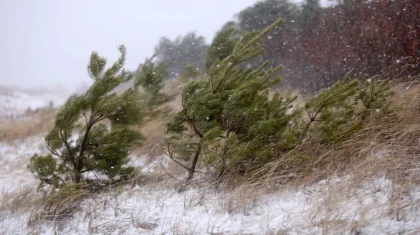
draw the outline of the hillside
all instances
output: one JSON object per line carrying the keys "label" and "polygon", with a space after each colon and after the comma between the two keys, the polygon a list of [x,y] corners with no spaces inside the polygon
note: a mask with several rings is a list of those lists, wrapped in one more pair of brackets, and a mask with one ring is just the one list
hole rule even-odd
{"label": "hillside", "polygon": [[0,115],[0,121],[10,117],[24,117],[25,111],[34,110],[40,108],[47,107],[50,103],[53,105],[59,105],[63,104],[69,93],[52,89],[23,89],[12,87],[0,86],[0,107],[2,111]]}
{"label": "hillside", "polygon": [[[343,165],[330,166],[302,179],[295,180],[291,177],[289,182],[278,184],[269,181],[256,185],[243,185],[235,189],[216,190],[205,183],[205,176],[199,176],[190,186],[184,187],[179,180],[186,176],[168,158],[158,153],[155,157],[133,152],[130,157],[135,166],[142,167],[142,173],[137,179],[118,185],[112,185],[103,192],[74,195],[83,199],[76,204],[63,201],[60,205],[52,205],[52,214],[39,218],[43,205],[39,199],[42,196],[36,193],[35,181],[26,168],[27,161],[33,153],[46,151],[43,140],[46,129],[20,136],[1,140],[0,147],[1,179],[1,201],[0,234],[7,234],[399,234],[417,234],[420,230],[420,189],[419,185],[420,167],[418,134],[420,133],[419,117],[420,107],[417,101],[420,85],[416,82],[394,84],[393,89],[396,93],[392,101],[399,113],[382,122],[370,124],[365,130],[369,133],[367,139],[350,141],[340,149],[330,149],[339,157],[347,159]],[[14,96],[14,103],[23,104],[29,95]],[[41,105],[45,99],[43,95],[33,95]],[[44,115],[39,114],[28,120],[35,122]],[[18,120],[8,117],[12,122]],[[163,129],[155,128],[156,132]]]}

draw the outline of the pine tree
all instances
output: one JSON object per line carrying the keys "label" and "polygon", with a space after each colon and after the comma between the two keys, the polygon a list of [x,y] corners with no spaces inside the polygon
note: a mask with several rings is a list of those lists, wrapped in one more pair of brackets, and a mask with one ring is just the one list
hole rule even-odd
{"label": "pine tree", "polygon": [[157,111],[164,111],[158,109],[161,105],[169,101],[172,97],[166,94],[161,92],[161,91],[164,86],[164,79],[167,77],[168,73],[165,67],[165,65],[161,64],[156,65],[152,62],[153,56],[151,59],[147,59],[145,63],[140,65],[135,75],[135,85],[136,90],[140,85],[143,89],[143,93],[141,95],[141,99],[146,109],[149,116],[155,115]]}
{"label": "pine tree", "polygon": [[233,34],[235,33],[235,29],[231,28],[229,28],[218,33],[213,40],[207,52],[206,61],[206,69],[209,70],[217,58],[221,61],[225,58],[231,54],[235,46],[236,41],[233,38]]}
{"label": "pine tree", "polygon": [[333,86],[320,92],[311,99],[305,104],[305,108],[307,116],[307,120],[302,134],[302,140],[311,136],[317,138],[326,143],[339,141],[347,137],[353,132],[362,129],[367,117],[378,114],[387,114],[390,103],[389,98],[393,93],[390,88],[388,81],[384,81],[380,82],[374,79],[366,81],[360,84],[358,79],[350,79],[347,75],[344,80],[338,82]]}
{"label": "pine tree", "polygon": [[302,135],[302,138],[306,138],[306,135],[314,135],[323,141],[326,142],[334,141],[359,128],[361,123],[359,119],[355,118],[355,107],[358,101],[353,97],[357,94],[358,80],[352,80],[348,78],[339,82],[330,88],[320,92],[305,104],[305,108],[308,119],[307,123]]}
{"label": "pine tree", "polygon": [[270,99],[270,88],[281,81],[280,77],[274,77],[282,68],[281,66],[268,70],[268,62],[263,63],[258,69],[240,69],[238,65],[261,54],[264,50],[260,46],[260,42],[270,31],[279,26],[282,20],[278,20],[272,25],[260,32],[248,33],[238,41],[231,53],[222,60],[216,59],[209,70],[209,80],[194,81],[187,85],[183,91],[182,96],[183,109],[169,122],[167,127],[168,133],[165,150],[166,154],[181,166],[188,170],[188,179],[193,178],[200,156],[206,165],[215,170],[219,178],[230,172],[243,172],[257,167],[276,156],[279,152],[290,147],[299,138],[289,138],[290,124],[291,120],[298,116],[298,112],[288,112],[294,99],[285,99],[276,94]]}
{"label": "pine tree", "polygon": [[368,79],[362,83],[358,93],[358,97],[363,105],[364,109],[363,110],[363,118],[365,118],[370,114],[377,114],[384,115],[389,113],[390,100],[389,97],[393,95],[393,91],[392,91],[388,80],[380,81],[375,78],[371,78],[373,79]]}
{"label": "pine tree", "polygon": [[88,66],[88,73],[95,83],[84,93],[71,96],[57,113],[54,127],[45,138],[50,154],[44,156],[34,155],[30,161],[29,168],[36,178],[40,180],[40,185],[51,185],[55,187],[61,187],[69,183],[78,183],[86,180],[83,175],[92,171],[95,175],[106,176],[110,179],[129,177],[134,168],[127,166],[129,151],[132,145],[142,140],[142,136],[136,131],[129,127],[133,124],[138,124],[142,119],[142,105],[137,91],[129,89],[120,95],[116,95],[115,88],[133,78],[133,74],[123,69],[126,58],[126,49],[122,44],[119,48],[121,56],[111,67],[105,70],[106,59],[93,52]]}

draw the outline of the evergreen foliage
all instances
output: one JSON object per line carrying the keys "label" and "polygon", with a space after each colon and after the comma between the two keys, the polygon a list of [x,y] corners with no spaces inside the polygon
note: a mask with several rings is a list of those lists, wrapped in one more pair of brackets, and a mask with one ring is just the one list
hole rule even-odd
{"label": "evergreen foliage", "polygon": [[233,39],[234,33],[235,33],[235,29],[231,28],[225,30],[218,33],[213,40],[207,52],[206,61],[206,68],[208,71],[216,60],[217,59],[221,61],[232,53],[233,49],[234,49],[236,40]]}
{"label": "evergreen foliage", "polygon": [[358,95],[358,99],[360,99],[365,109],[364,117],[370,113],[374,113],[387,114],[390,110],[389,111],[390,102],[389,97],[393,95],[393,92],[390,87],[388,80],[380,81],[374,78],[375,79],[369,79],[365,81],[362,85]]}
{"label": "evergreen foliage", "polygon": [[[182,94],[183,110],[178,113],[167,126],[168,132],[166,154],[189,171],[188,179],[192,179],[199,157],[206,157],[202,160],[210,165],[220,177],[231,171],[246,171],[272,159],[276,152],[289,148],[294,141],[286,139],[291,120],[298,115],[297,111],[288,112],[294,99],[285,99],[276,94],[270,99],[270,88],[281,81],[280,77],[274,77],[282,68],[281,66],[267,70],[268,62],[263,63],[258,69],[239,69],[238,65],[259,55],[264,50],[259,45],[260,40],[272,30],[280,25],[282,20],[278,20],[268,28],[260,32],[249,33],[240,39],[230,54],[222,60],[216,59],[209,71],[210,75],[208,81],[194,81],[187,85]],[[183,163],[189,161],[189,166]]]}
{"label": "evergreen foliage", "polygon": [[36,178],[40,180],[40,186],[49,185],[56,187],[61,187],[71,183],[77,183],[86,181],[85,175],[90,172],[96,175],[105,176],[109,179],[128,178],[135,168],[127,166],[129,151],[133,144],[138,143],[142,140],[141,134],[130,128],[130,125],[139,123],[143,116],[143,109],[138,92],[130,88],[120,95],[116,95],[115,88],[133,78],[133,74],[123,69],[126,57],[126,49],[122,44],[119,48],[121,56],[111,67],[105,70],[106,60],[95,52],[91,54],[88,70],[89,75],[94,81],[93,85],[84,93],[71,96],[57,113],[54,127],[45,138],[50,154],[45,156],[34,155],[30,161],[29,168]]}
{"label": "evergreen foliage", "polygon": [[302,134],[302,138],[307,138],[312,135],[324,142],[338,141],[349,136],[349,134],[362,128],[365,120],[368,116],[387,113],[389,105],[389,97],[393,94],[387,81],[368,80],[361,84],[359,80],[347,78],[338,82],[330,88],[320,92],[311,99],[305,104],[305,108],[308,120]]}
{"label": "evergreen foliage", "polygon": [[[248,33],[237,42],[229,55],[215,59],[209,70],[209,75],[206,79],[193,81],[186,86],[182,93],[182,109],[167,125],[167,133],[164,151],[173,160],[188,171],[187,180],[192,179],[199,163],[215,176],[218,181],[228,174],[244,174],[260,169],[266,164],[288,155],[300,156],[299,149],[306,140],[311,139],[322,144],[328,144],[349,138],[352,133],[361,129],[369,116],[376,115],[378,109],[384,109],[389,105],[388,98],[392,93],[387,82],[374,81],[361,83],[356,79],[348,78],[322,91],[311,99],[301,108],[292,105],[296,98],[283,97],[278,93],[272,92],[271,88],[279,83],[281,79],[275,76],[282,68],[281,66],[270,69],[267,61],[263,63],[256,69],[242,69],[240,64],[256,57],[262,53],[261,42],[273,29],[279,26],[282,20],[278,20],[273,24],[260,32]],[[295,159],[287,162],[295,165],[303,161]]]}
{"label": "evergreen foliage", "polygon": [[[309,120],[305,129],[303,135],[310,133],[321,139],[323,141],[332,141],[344,136],[348,133],[358,128],[360,124],[358,119],[354,117],[355,113],[355,106],[357,101],[353,97],[357,94],[358,80],[354,80],[346,79],[348,80],[341,81],[337,83],[329,89],[327,89],[319,93],[306,103],[305,108]],[[308,131],[313,122],[315,124],[312,131]]]}
{"label": "evergreen foliage", "polygon": [[[144,92],[140,95],[141,99],[147,110],[147,115],[151,116],[155,115],[161,105],[169,101],[172,97],[162,92],[161,91],[164,86],[164,80],[168,74],[167,70],[163,64],[157,64],[153,63],[152,58],[145,61],[145,63],[140,65],[135,75],[135,86],[137,89],[140,85],[143,88]],[[162,109],[158,111],[163,111]]]}
{"label": "evergreen foliage", "polygon": [[[257,31],[264,28],[268,27],[270,24],[270,22],[273,22],[280,17],[284,18],[285,22],[289,22],[296,18],[298,11],[297,5],[288,0],[262,0],[264,1],[259,1],[252,6],[248,7],[240,12],[238,15],[239,23],[241,29],[248,32]],[[287,23],[286,25],[281,27],[287,27]],[[277,30],[273,32],[276,33]]]}

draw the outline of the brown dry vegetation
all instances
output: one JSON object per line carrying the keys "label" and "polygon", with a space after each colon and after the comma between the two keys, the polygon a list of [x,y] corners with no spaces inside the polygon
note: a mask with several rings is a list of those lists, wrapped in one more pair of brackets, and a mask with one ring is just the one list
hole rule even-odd
{"label": "brown dry vegetation", "polygon": [[[368,122],[364,129],[356,133],[352,137],[345,141],[327,146],[312,142],[305,143],[301,149],[301,155],[306,157],[299,158],[295,164],[291,164],[289,169],[279,174],[275,171],[280,165],[289,163],[290,159],[284,158],[272,163],[266,168],[270,170],[257,184],[244,183],[220,199],[219,204],[221,209],[230,213],[248,213],[253,206],[265,192],[277,190],[281,187],[283,191],[288,188],[306,187],[334,175],[343,176],[339,185],[335,184],[335,188],[325,188],[323,199],[315,208],[310,208],[312,214],[316,217],[321,215],[323,210],[330,208],[331,212],[327,214],[322,223],[323,232],[330,235],[336,231],[348,231],[348,222],[336,219],[335,209],[339,208],[353,190],[359,188],[366,180],[379,175],[383,175],[392,182],[392,196],[390,200],[389,207],[378,213],[378,217],[385,216],[385,212],[401,217],[406,207],[418,207],[417,201],[409,205],[405,204],[399,198],[408,194],[412,189],[420,184],[420,160],[418,156],[420,152],[420,104],[417,100],[420,93],[420,82],[416,81],[393,83],[393,89],[395,94],[392,100],[393,113],[378,120]],[[147,139],[144,144],[138,151],[153,157],[161,154],[159,145],[164,135],[164,125],[171,115],[159,116],[147,120],[139,127],[142,133]],[[43,206],[42,202],[33,199],[33,191],[24,191],[5,197],[0,210],[8,210],[12,212]],[[153,175],[144,176],[149,186],[174,187],[173,177],[180,179],[185,172],[175,164],[170,164],[164,169],[157,170]],[[28,119],[27,123],[23,121],[15,121],[23,128],[22,122],[29,126],[34,126],[28,131],[12,131],[13,135],[8,135],[7,140],[15,139],[43,131],[47,131],[51,126],[54,113],[45,113],[36,117],[41,119],[30,125],[35,119]],[[60,218],[56,215],[73,210],[74,204],[63,201],[50,215],[54,221]],[[203,200],[207,187],[211,187],[204,181],[200,181],[204,187],[194,198],[187,199],[186,205],[197,205]],[[370,221],[359,220],[350,225],[356,231],[364,224]],[[39,217],[31,217],[31,222],[39,222]],[[42,120],[50,118],[48,124],[42,125]],[[171,175],[164,176],[165,180],[161,180],[167,170]]]}
{"label": "brown dry vegetation", "polygon": [[53,126],[56,113],[56,110],[41,110],[33,114],[24,115],[20,118],[9,118],[0,122],[0,141],[4,141],[9,142],[11,141],[23,139],[23,138],[48,132]]}
{"label": "brown dry vegetation", "polygon": [[165,123],[168,121],[170,114],[166,116],[159,116],[146,120],[139,126],[139,130],[146,139],[141,147],[137,150],[139,154],[146,154],[151,156],[149,157],[154,157],[160,154],[161,149],[160,149],[159,145],[162,140],[164,135],[164,131]]}
{"label": "brown dry vegetation", "polygon": [[6,210],[10,213],[14,213],[20,210],[23,210],[28,209],[36,205],[39,201],[34,189],[28,188],[24,188],[26,189],[20,189],[20,190],[9,193],[2,192],[0,196],[1,200],[0,207],[0,211],[4,211]]}
{"label": "brown dry vegetation", "polygon": [[[264,176],[260,178],[262,172],[257,172],[259,179],[255,185],[259,187],[264,185],[273,190],[273,186],[287,186],[310,185],[332,175],[349,175],[356,176],[351,182],[358,184],[380,172],[386,173],[388,177],[408,190],[420,183],[420,159],[416,154],[420,153],[420,103],[416,101],[420,93],[420,82],[416,80],[410,81],[400,81],[393,81],[392,88],[396,94],[392,97],[391,114],[382,118],[368,121],[365,127],[343,142],[327,145],[312,141],[308,141],[300,147],[298,155],[287,155],[283,158],[269,164],[263,170]],[[147,139],[144,146],[140,149],[141,153],[151,155],[150,160],[162,154],[160,144],[164,134],[164,125],[171,115],[166,115],[147,120],[140,126],[140,130]],[[174,165],[170,164],[166,169],[171,176],[180,179],[184,172]],[[166,92],[180,90],[180,85],[172,81],[171,85],[166,87]],[[169,106],[176,109],[180,107],[180,94]],[[299,91],[289,91],[289,95],[299,95]],[[244,183],[249,189],[249,178],[245,177]],[[296,103],[300,104],[305,102],[301,97]],[[252,174],[248,176],[252,178],[254,183],[256,175]],[[279,174],[278,168],[282,169]],[[284,165],[288,165],[285,170]],[[205,179],[201,178],[200,182]]]}
{"label": "brown dry vegetation", "polygon": [[161,154],[161,148],[159,145],[163,139],[165,131],[165,125],[176,112],[181,109],[181,97],[180,93],[182,89],[187,83],[178,79],[166,80],[163,92],[173,97],[173,99],[171,100],[161,108],[170,110],[163,114],[159,114],[152,117],[149,117],[145,120],[138,126],[139,130],[146,139],[142,146],[136,149],[137,154],[147,154],[151,159]]}
{"label": "brown dry vegetation", "polygon": [[[395,93],[392,99],[392,105],[393,113],[378,120],[369,121],[364,129],[356,133],[350,138],[337,144],[325,145],[314,142],[307,142],[300,148],[299,155],[288,155],[270,164],[263,170],[268,173],[257,184],[275,185],[279,183],[310,184],[333,174],[343,175],[353,173],[359,175],[361,179],[371,176],[383,170],[395,179],[404,178],[399,182],[406,182],[407,175],[406,171],[415,172],[415,168],[419,168],[420,160],[416,155],[420,152],[420,104],[417,100],[420,93],[420,82],[416,81],[395,82],[392,86]],[[175,98],[166,106],[174,110],[170,113],[153,117],[146,120],[138,127],[141,132],[146,138],[143,146],[135,149],[136,153],[149,155],[150,160],[162,154],[160,144],[164,135],[165,124],[176,111],[180,109],[180,91],[186,83],[175,80],[166,81],[164,91],[169,94],[175,94]],[[52,128],[56,110],[45,110],[21,120],[15,119],[10,119],[5,122],[0,123],[0,141],[11,141],[46,132]],[[288,164],[288,169],[279,174],[275,171],[281,166]],[[291,95],[299,94],[296,90]],[[385,153],[390,157],[382,157]],[[303,103],[302,98],[297,103]]]}
{"label": "brown dry vegetation", "polygon": [[404,82],[395,82],[391,85],[395,93],[392,99],[392,113],[379,119],[370,120],[363,129],[355,133],[345,141],[329,145],[322,144],[312,141],[305,142],[296,154],[289,154],[280,159],[269,164],[261,171],[248,176],[252,178],[259,176],[264,172],[263,177],[258,180],[255,185],[271,188],[276,185],[310,185],[333,175],[343,176],[348,175],[352,176],[352,184],[359,184],[368,179],[382,173],[406,192],[420,184],[420,160],[418,156],[420,152],[420,104],[418,100],[420,93],[420,81],[406,81]]}
{"label": "brown dry vegetation", "polygon": [[[326,186],[319,187],[316,195],[321,195],[321,201],[311,202],[314,206],[308,209],[310,214],[313,218],[314,225],[321,226],[324,234],[336,234],[339,230],[357,234],[360,229],[374,220],[386,217],[390,217],[398,221],[414,219],[408,217],[412,211],[420,208],[420,201],[412,197],[412,193],[417,191],[420,184],[420,104],[418,100],[420,93],[420,81],[414,81],[404,82],[395,82],[392,86],[395,93],[392,99],[392,114],[376,121],[372,120],[360,131],[356,133],[349,139],[343,142],[327,146],[315,143],[307,143],[302,146],[301,154],[305,156],[298,159],[291,165],[289,161],[297,156],[281,159],[268,165],[265,170],[266,174],[259,180],[246,181],[234,189],[230,196],[223,200],[223,207],[227,210],[234,210],[245,211],[261,196],[265,193],[298,189],[311,190],[324,180]],[[354,203],[359,206],[358,219],[353,221],[340,220],[343,210],[343,206],[347,203]],[[377,201],[367,204],[362,201],[367,192],[365,187],[368,187],[373,196],[376,190],[386,197],[386,203],[381,206]],[[377,185],[370,180],[382,178],[389,182]],[[277,171],[282,164],[287,164],[291,167],[285,171]],[[405,231],[409,234],[418,234],[418,231]],[[366,218],[363,214],[370,214]]]}

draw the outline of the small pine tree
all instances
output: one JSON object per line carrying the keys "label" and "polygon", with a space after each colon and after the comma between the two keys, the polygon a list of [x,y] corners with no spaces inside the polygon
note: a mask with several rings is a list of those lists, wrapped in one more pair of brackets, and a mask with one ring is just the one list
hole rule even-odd
{"label": "small pine tree", "polygon": [[393,92],[389,84],[389,80],[380,81],[375,78],[366,80],[362,83],[357,97],[362,103],[364,108],[363,113],[363,118],[366,118],[368,115],[373,113],[378,114],[387,114],[389,111],[390,102],[389,97],[393,95]]}
{"label": "small pine tree", "polygon": [[319,93],[306,103],[305,108],[307,116],[307,120],[302,135],[302,140],[311,136],[318,138],[324,142],[329,142],[338,141],[350,135],[349,134],[362,128],[367,117],[382,111],[381,114],[386,114],[390,103],[389,98],[392,94],[388,81],[380,82],[376,80],[370,80],[360,84],[359,80],[347,77],[342,81],[337,82],[334,86]]}
{"label": "small pine tree", "polygon": [[145,106],[147,110],[147,115],[151,116],[155,115],[158,110],[158,107],[165,103],[169,101],[172,97],[166,94],[161,92],[161,91],[164,86],[164,79],[167,77],[168,73],[164,65],[160,63],[161,64],[156,65],[152,62],[153,56],[151,59],[147,59],[145,63],[140,65],[136,73],[135,78],[135,86],[137,89],[140,85],[145,91],[141,94],[141,99]]}
{"label": "small pine tree", "polygon": [[306,138],[308,134],[315,135],[323,141],[333,141],[348,134],[351,131],[360,127],[360,123],[358,119],[354,118],[355,112],[355,106],[357,102],[354,97],[357,94],[358,80],[345,79],[345,80],[338,82],[332,87],[321,92],[315,96],[305,104],[305,109],[309,120],[308,121],[302,135],[302,138]]}
{"label": "small pine tree", "polygon": [[[204,157],[203,162],[212,169],[215,169],[219,178],[230,172],[243,172],[260,166],[277,155],[281,151],[290,147],[294,142],[292,135],[288,135],[291,120],[298,116],[298,112],[288,112],[294,99],[285,99],[276,94],[270,99],[270,88],[281,81],[280,77],[273,77],[282,67],[268,69],[268,62],[263,63],[258,69],[240,69],[238,65],[261,54],[264,50],[259,46],[262,39],[283,21],[278,20],[269,27],[260,32],[249,33],[240,39],[230,54],[220,61],[217,57],[209,70],[209,81],[194,81],[187,85],[183,91],[182,96],[183,109],[167,125],[168,135],[166,139],[166,154],[181,166],[188,170],[188,179],[192,178],[200,157]],[[184,162],[190,162],[189,166]]]}
{"label": "small pine tree", "polygon": [[50,154],[44,156],[34,155],[30,160],[29,169],[40,181],[40,185],[50,185],[54,187],[61,187],[69,183],[78,183],[84,181],[83,174],[91,172],[113,179],[118,176],[123,178],[128,176],[134,168],[127,166],[130,147],[142,140],[142,136],[136,131],[130,128],[130,124],[138,124],[142,118],[142,105],[137,91],[129,89],[120,95],[116,95],[115,88],[128,81],[134,76],[123,69],[126,57],[126,49],[122,44],[119,48],[121,56],[111,67],[105,70],[106,59],[93,52],[90,58],[88,73],[95,83],[84,93],[71,96],[57,114],[54,127],[45,138]]}
{"label": "small pine tree", "polygon": [[[207,55],[210,66],[205,79],[192,81],[182,90],[182,110],[176,114],[168,124],[164,152],[173,160],[188,171],[187,180],[192,179],[200,162],[219,179],[229,173],[243,174],[260,169],[267,163],[280,158],[285,165],[291,155],[299,156],[299,148],[308,138],[327,144],[343,140],[364,126],[365,120],[379,109],[385,110],[389,103],[388,98],[391,93],[389,86],[386,82],[361,83],[357,80],[348,78],[321,92],[308,101],[303,108],[293,108],[292,104],[296,98],[284,98],[277,93],[271,94],[271,88],[280,82],[281,78],[275,76],[282,68],[281,66],[268,70],[268,62],[264,62],[258,68],[244,69],[238,66],[262,54],[261,42],[271,30],[279,26],[281,19],[260,32],[252,32],[245,35],[236,43],[231,52],[219,57],[217,53]],[[290,163],[299,164],[301,157],[291,159]],[[278,168],[286,169],[287,165]],[[214,43],[212,49],[218,45]]]}

